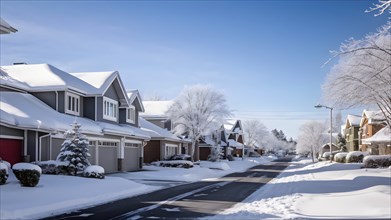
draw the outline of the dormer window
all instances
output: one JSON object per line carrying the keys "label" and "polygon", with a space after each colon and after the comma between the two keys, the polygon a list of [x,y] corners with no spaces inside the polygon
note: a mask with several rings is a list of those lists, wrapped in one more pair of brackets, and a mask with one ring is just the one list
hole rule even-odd
{"label": "dormer window", "polygon": [[132,104],[129,108],[127,108],[126,116],[126,120],[128,123],[132,123],[134,124],[136,120],[135,121],[136,115],[135,108]]}
{"label": "dormer window", "polygon": [[80,116],[80,96],[71,93],[67,93],[66,96],[66,107],[65,112],[70,114]]}
{"label": "dormer window", "polygon": [[103,97],[103,118],[109,120],[113,121],[117,121],[118,113],[118,102],[109,98],[105,97]]}

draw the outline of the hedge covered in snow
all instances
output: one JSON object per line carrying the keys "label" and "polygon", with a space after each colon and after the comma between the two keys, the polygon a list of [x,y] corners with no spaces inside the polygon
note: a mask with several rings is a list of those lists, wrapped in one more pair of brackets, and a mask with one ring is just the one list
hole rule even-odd
{"label": "hedge covered in snow", "polygon": [[164,167],[169,167],[186,168],[192,168],[194,166],[193,162],[185,160],[173,160],[171,161],[162,161],[152,162],[152,165]]}
{"label": "hedge covered in snow", "polygon": [[334,157],[334,160],[337,162],[341,163],[345,163],[347,154],[349,153],[346,152],[339,152],[341,153],[337,153]]}
{"label": "hedge covered in snow", "polygon": [[365,169],[366,168],[373,168],[386,167],[390,167],[391,165],[391,155],[368,155],[370,156],[365,156],[363,161]]}
{"label": "hedge covered in snow", "polygon": [[39,181],[42,171],[40,167],[36,165],[28,163],[18,163],[13,165],[12,169],[16,177],[20,182],[22,186],[33,187],[37,185]]}
{"label": "hedge covered in snow", "polygon": [[5,184],[8,178],[8,171],[9,167],[6,165],[8,164],[6,164],[1,161],[0,164],[0,185],[1,185]]}
{"label": "hedge covered in snow", "polygon": [[105,177],[105,172],[103,167],[96,165],[90,165],[92,166],[88,166],[83,172],[83,176],[87,177],[92,178],[104,179]]}
{"label": "hedge covered in snow", "polygon": [[70,173],[74,173],[74,169],[70,170],[69,166],[69,163],[65,161],[60,161],[51,160],[47,161],[43,161],[35,162],[33,163],[37,165],[42,169],[42,173],[45,174],[50,174],[55,175],[62,174],[66,175]]}
{"label": "hedge covered in snow", "polygon": [[368,152],[356,151],[351,151],[353,152],[349,152],[346,157],[346,163],[361,163],[363,162],[363,158],[368,155],[370,154]]}

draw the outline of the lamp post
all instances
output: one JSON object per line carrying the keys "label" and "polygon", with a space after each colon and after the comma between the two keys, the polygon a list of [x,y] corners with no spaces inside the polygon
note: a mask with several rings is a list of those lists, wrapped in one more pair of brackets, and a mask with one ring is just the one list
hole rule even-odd
{"label": "lamp post", "polygon": [[332,161],[332,112],[333,108],[331,107],[330,107],[323,105],[319,104],[313,107],[318,108],[325,108],[330,110],[330,164]]}

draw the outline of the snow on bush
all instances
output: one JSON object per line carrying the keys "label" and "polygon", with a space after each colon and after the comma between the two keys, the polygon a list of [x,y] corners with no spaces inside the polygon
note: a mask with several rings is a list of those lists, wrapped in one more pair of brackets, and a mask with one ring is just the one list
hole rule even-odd
{"label": "snow on bush", "polygon": [[7,180],[9,175],[8,174],[8,167],[5,163],[1,162],[0,163],[0,185],[1,185],[5,184]]}
{"label": "snow on bush", "polygon": [[83,173],[83,176],[87,177],[92,178],[104,179],[105,177],[105,172],[103,167],[96,165],[91,165],[86,168]]}
{"label": "snow on bush", "polygon": [[365,156],[363,161],[365,169],[366,168],[374,168],[383,167],[387,167],[391,166],[391,155],[368,155],[370,156]]}
{"label": "snow on bush", "polygon": [[73,169],[71,170],[69,170],[69,162],[65,161],[60,161],[51,160],[47,161],[43,161],[35,162],[33,163],[37,165],[42,169],[42,173],[45,174],[52,174],[56,175],[59,174],[63,174],[65,175],[73,171]]}
{"label": "snow on bush", "polygon": [[341,163],[345,163],[346,157],[348,153],[346,152],[339,152],[341,153],[337,153],[334,157],[334,160],[337,162]]}
{"label": "snow on bush", "polygon": [[225,162],[215,162],[205,161],[201,161],[200,166],[202,167],[206,167],[206,168],[222,170],[228,170],[232,168]]}
{"label": "snow on bush", "polygon": [[40,167],[36,165],[28,163],[16,163],[18,164],[14,164],[12,168],[14,173],[16,177],[20,182],[22,186],[33,187],[37,185],[39,181],[42,171]]}
{"label": "snow on bush", "polygon": [[370,154],[367,152],[355,151],[351,151],[353,152],[349,152],[346,157],[346,163],[362,163],[363,161],[364,156],[366,156]]}
{"label": "snow on bush", "polygon": [[192,168],[194,166],[193,162],[185,160],[173,160],[171,161],[162,161],[152,162],[152,165],[164,167],[169,167],[186,168]]}

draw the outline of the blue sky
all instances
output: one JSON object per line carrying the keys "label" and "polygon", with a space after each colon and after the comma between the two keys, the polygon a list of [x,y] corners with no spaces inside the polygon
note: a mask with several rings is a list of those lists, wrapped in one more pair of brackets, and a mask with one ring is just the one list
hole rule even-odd
{"label": "blue sky", "polygon": [[259,118],[267,127],[281,129],[289,136],[296,137],[298,127],[307,120],[325,120],[328,116],[327,110],[317,110],[312,107],[321,101],[321,85],[332,64],[321,68],[322,64],[330,57],[329,51],[338,49],[339,45],[350,37],[361,38],[386,23],[386,16],[375,17],[371,14],[363,12],[376,1],[352,1],[212,1],[88,1],[1,1],[1,17],[17,29],[17,33],[1,37],[1,65],[8,65],[17,62],[38,63],[48,63],[68,72],[97,71],[118,70],[126,87],[139,89],[143,96],[148,97],[158,95],[165,99],[171,99],[178,95],[184,85],[201,84],[210,84],[225,94],[229,105],[236,115],[242,119]]}

